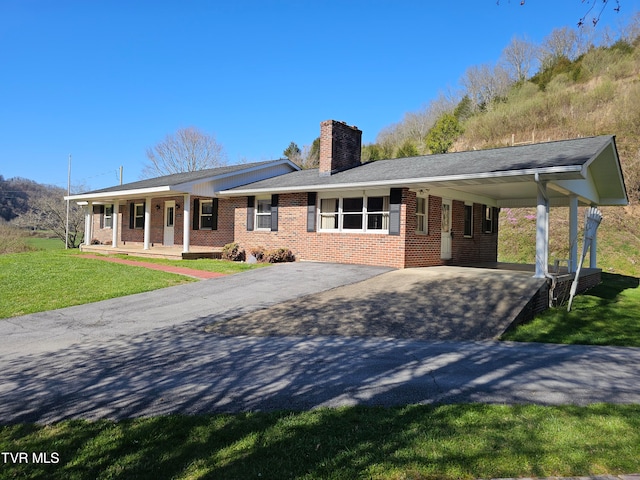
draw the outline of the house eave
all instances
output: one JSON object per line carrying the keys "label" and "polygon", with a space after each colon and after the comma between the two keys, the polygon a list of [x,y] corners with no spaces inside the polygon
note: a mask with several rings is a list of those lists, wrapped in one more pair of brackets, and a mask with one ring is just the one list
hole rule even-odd
{"label": "house eave", "polygon": [[66,196],[63,199],[77,202],[86,201],[101,201],[117,199],[138,198],[145,197],[156,194],[166,194],[167,192],[186,193],[180,190],[175,190],[175,187],[167,185],[165,186],[126,190],[118,190],[105,192],[81,194]]}
{"label": "house eave", "polygon": [[374,181],[352,182],[329,184],[312,184],[278,187],[252,188],[239,188],[220,191],[219,195],[223,197],[232,197],[273,193],[296,193],[310,191],[353,190],[367,188],[377,188],[381,187],[396,188],[406,187],[410,188],[421,187],[427,187],[431,185],[453,184],[461,185],[493,180],[493,183],[502,183],[518,181],[529,181],[531,177],[537,174],[546,180],[563,179],[583,179],[581,166],[574,166],[550,167],[539,169],[529,169],[506,171],[488,172],[469,174],[428,177],[388,179]]}

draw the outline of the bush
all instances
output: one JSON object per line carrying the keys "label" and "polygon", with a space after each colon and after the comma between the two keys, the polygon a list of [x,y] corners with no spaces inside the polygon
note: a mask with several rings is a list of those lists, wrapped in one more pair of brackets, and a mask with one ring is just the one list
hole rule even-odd
{"label": "bush", "polygon": [[295,257],[291,250],[286,248],[281,248],[270,250],[266,250],[262,247],[255,247],[250,250],[250,254],[255,257],[257,262],[262,263],[278,263],[293,262],[295,261]]}
{"label": "bush", "polygon": [[295,261],[295,257],[291,251],[291,250],[284,248],[280,248],[265,252],[264,257],[264,261],[268,263],[276,263],[293,262]]}
{"label": "bush", "polygon": [[230,243],[225,245],[222,250],[222,258],[226,260],[235,261],[245,261],[245,251],[240,248],[239,244],[234,242],[235,243]]}
{"label": "bush", "polygon": [[264,248],[259,246],[260,247],[255,247],[251,249],[250,250],[250,255],[251,255],[255,258],[258,263],[263,263],[264,261],[265,250]]}

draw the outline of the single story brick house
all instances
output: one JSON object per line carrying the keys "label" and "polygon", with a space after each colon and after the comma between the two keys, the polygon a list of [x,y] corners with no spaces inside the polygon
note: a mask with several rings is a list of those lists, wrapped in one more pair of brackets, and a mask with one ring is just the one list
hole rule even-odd
{"label": "single story brick house", "polygon": [[[537,207],[536,259],[536,277],[547,275],[549,215],[550,206],[569,206],[572,253],[570,271],[575,271],[577,259],[578,205],[626,205],[628,201],[614,136],[601,136],[494,149],[423,156],[361,163],[361,130],[332,119],[321,123],[319,168],[302,170],[287,160],[254,163],[161,177],[67,197],[87,205],[85,241],[84,249],[89,249],[92,243],[107,243],[114,249],[121,245],[139,245],[141,249],[151,250],[156,246],[181,245],[185,254],[196,246],[216,249],[235,241],[247,250],[255,247],[291,249],[298,260],[380,265],[398,268],[444,265],[461,265],[497,261],[499,216],[501,207]],[[590,260],[592,268],[596,263],[595,252]]]}

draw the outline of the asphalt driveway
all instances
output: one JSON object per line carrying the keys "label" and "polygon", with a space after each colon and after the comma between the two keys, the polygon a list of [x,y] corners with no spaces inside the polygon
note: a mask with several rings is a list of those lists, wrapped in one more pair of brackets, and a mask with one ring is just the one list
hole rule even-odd
{"label": "asphalt driveway", "polygon": [[304,263],[277,266],[99,303],[0,321],[0,424],[31,421],[43,423],[72,418],[124,418],[175,413],[205,413],[308,408],[357,404],[394,405],[413,403],[481,402],[498,403],[583,404],[598,402],[640,403],[640,349],[504,343],[489,341],[464,342],[312,335],[302,336],[226,336],[204,331],[206,327],[296,298],[304,302],[309,293],[340,287],[373,278],[383,280],[387,269]]}

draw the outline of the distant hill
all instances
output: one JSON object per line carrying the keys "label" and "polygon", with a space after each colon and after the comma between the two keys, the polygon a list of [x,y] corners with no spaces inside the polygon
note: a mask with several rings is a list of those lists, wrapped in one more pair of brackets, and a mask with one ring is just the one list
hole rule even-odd
{"label": "distant hill", "polygon": [[67,192],[58,187],[40,184],[34,181],[19,177],[6,179],[0,174],[0,222],[4,220],[8,222],[23,214],[27,213],[30,209],[30,201],[46,196],[62,196]]}

